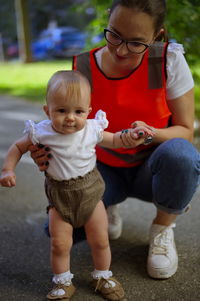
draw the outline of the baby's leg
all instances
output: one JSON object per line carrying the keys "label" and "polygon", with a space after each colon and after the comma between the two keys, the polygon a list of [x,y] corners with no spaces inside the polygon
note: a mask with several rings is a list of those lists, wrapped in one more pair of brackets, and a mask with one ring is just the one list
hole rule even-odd
{"label": "baby's leg", "polygon": [[109,270],[111,261],[111,255],[108,236],[108,225],[107,216],[104,205],[102,201],[98,202],[98,203],[91,216],[85,225],[85,228],[87,239],[92,251],[93,262],[94,262],[95,269],[100,270]]}
{"label": "baby's leg", "polygon": [[65,222],[60,215],[56,210],[55,208],[51,208],[49,212],[49,226],[51,242],[51,264],[54,274],[60,274],[70,270],[70,252],[72,244],[72,238],[73,228],[70,224]]}
{"label": "baby's leg", "polygon": [[72,244],[72,232],[73,230],[71,225],[63,220],[54,207],[49,210],[49,226],[51,241],[51,264],[54,275],[52,280],[54,285],[52,290],[48,293],[47,298],[49,300],[67,300],[75,293],[75,288],[72,283],[73,274],[71,274],[70,269],[70,252]]}
{"label": "baby's leg", "polygon": [[85,227],[87,239],[90,246],[92,250],[92,255],[95,268],[91,274],[93,279],[92,284],[94,286],[95,290],[100,292],[105,299],[112,300],[121,300],[124,295],[124,291],[120,283],[112,276],[112,272],[109,270],[111,261],[111,255],[108,236],[108,225],[107,216],[104,205],[102,201],[98,202],[98,203]]}

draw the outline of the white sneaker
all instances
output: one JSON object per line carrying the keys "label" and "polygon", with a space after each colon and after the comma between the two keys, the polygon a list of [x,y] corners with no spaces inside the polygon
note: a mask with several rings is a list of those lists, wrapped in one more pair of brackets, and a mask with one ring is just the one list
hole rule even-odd
{"label": "white sneaker", "polygon": [[108,229],[109,237],[111,240],[115,240],[119,238],[121,236],[122,230],[122,220],[119,214],[118,210],[118,206],[116,205],[112,205],[107,208],[108,222]]}
{"label": "white sneaker", "polygon": [[148,273],[152,278],[156,278],[165,279],[171,277],[177,271],[178,265],[178,257],[174,240],[174,235],[173,228],[177,225],[173,224],[169,226],[165,226],[153,224],[150,230],[150,244],[147,265],[147,269]]}

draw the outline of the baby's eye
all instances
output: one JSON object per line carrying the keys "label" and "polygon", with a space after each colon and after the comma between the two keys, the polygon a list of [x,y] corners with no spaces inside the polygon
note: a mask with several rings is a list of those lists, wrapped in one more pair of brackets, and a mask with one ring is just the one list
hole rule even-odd
{"label": "baby's eye", "polygon": [[76,110],[76,114],[79,115],[85,112],[82,110]]}
{"label": "baby's eye", "polygon": [[61,109],[63,108],[59,109],[58,108],[58,112],[63,113],[65,113],[65,109]]}

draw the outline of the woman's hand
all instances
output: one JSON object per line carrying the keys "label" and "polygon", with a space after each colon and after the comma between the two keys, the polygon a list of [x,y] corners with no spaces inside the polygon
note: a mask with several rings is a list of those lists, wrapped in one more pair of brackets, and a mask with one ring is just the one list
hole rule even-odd
{"label": "woman's hand", "polygon": [[50,152],[50,148],[41,144],[36,144],[38,145],[30,145],[28,149],[30,151],[31,155],[31,156],[34,161],[38,166],[40,170],[40,171],[44,171],[48,168],[49,164],[49,160],[53,157],[52,156]]}
{"label": "woman's hand", "polygon": [[131,128],[135,128],[138,127],[143,126],[152,131],[155,132],[155,129],[151,126],[147,125],[145,122],[141,121],[135,121],[131,124]]}
{"label": "woman's hand", "polygon": [[145,141],[147,137],[152,137],[154,136],[154,132],[151,127],[145,126],[135,126],[134,128],[123,130],[120,136],[123,143],[124,147],[129,148],[133,148],[138,146],[139,145],[144,144]]}

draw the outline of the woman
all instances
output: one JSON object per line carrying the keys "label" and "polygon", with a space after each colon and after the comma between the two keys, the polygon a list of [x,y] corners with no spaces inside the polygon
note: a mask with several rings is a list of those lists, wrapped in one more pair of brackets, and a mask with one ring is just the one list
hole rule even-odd
{"label": "woman", "polygon": [[[165,0],[118,0],[113,2],[110,12],[108,25],[104,32],[107,46],[80,55],[74,59],[74,69],[78,69],[86,75],[92,84],[92,105],[94,113],[100,108],[106,112],[109,122],[109,131],[116,131],[122,128],[126,128],[144,125],[154,129],[154,141],[143,139],[140,145],[132,149],[108,150],[104,148],[97,147],[98,168],[102,175],[106,184],[106,190],[104,196],[104,202],[110,217],[117,216],[117,209],[115,205],[123,201],[128,197],[134,197],[144,200],[153,202],[157,209],[157,213],[150,228],[150,244],[147,265],[148,274],[154,278],[169,278],[176,272],[178,265],[178,257],[175,245],[173,229],[177,215],[187,211],[190,202],[198,184],[200,169],[200,155],[191,143],[193,138],[194,107],[193,80],[187,64],[184,58],[181,45],[156,42],[164,32],[163,27],[166,10]],[[39,166],[41,170],[45,170],[48,159],[44,149],[32,148],[32,156]],[[118,224],[113,226],[110,222],[111,234],[115,239],[121,235],[121,221],[118,216]]]}

